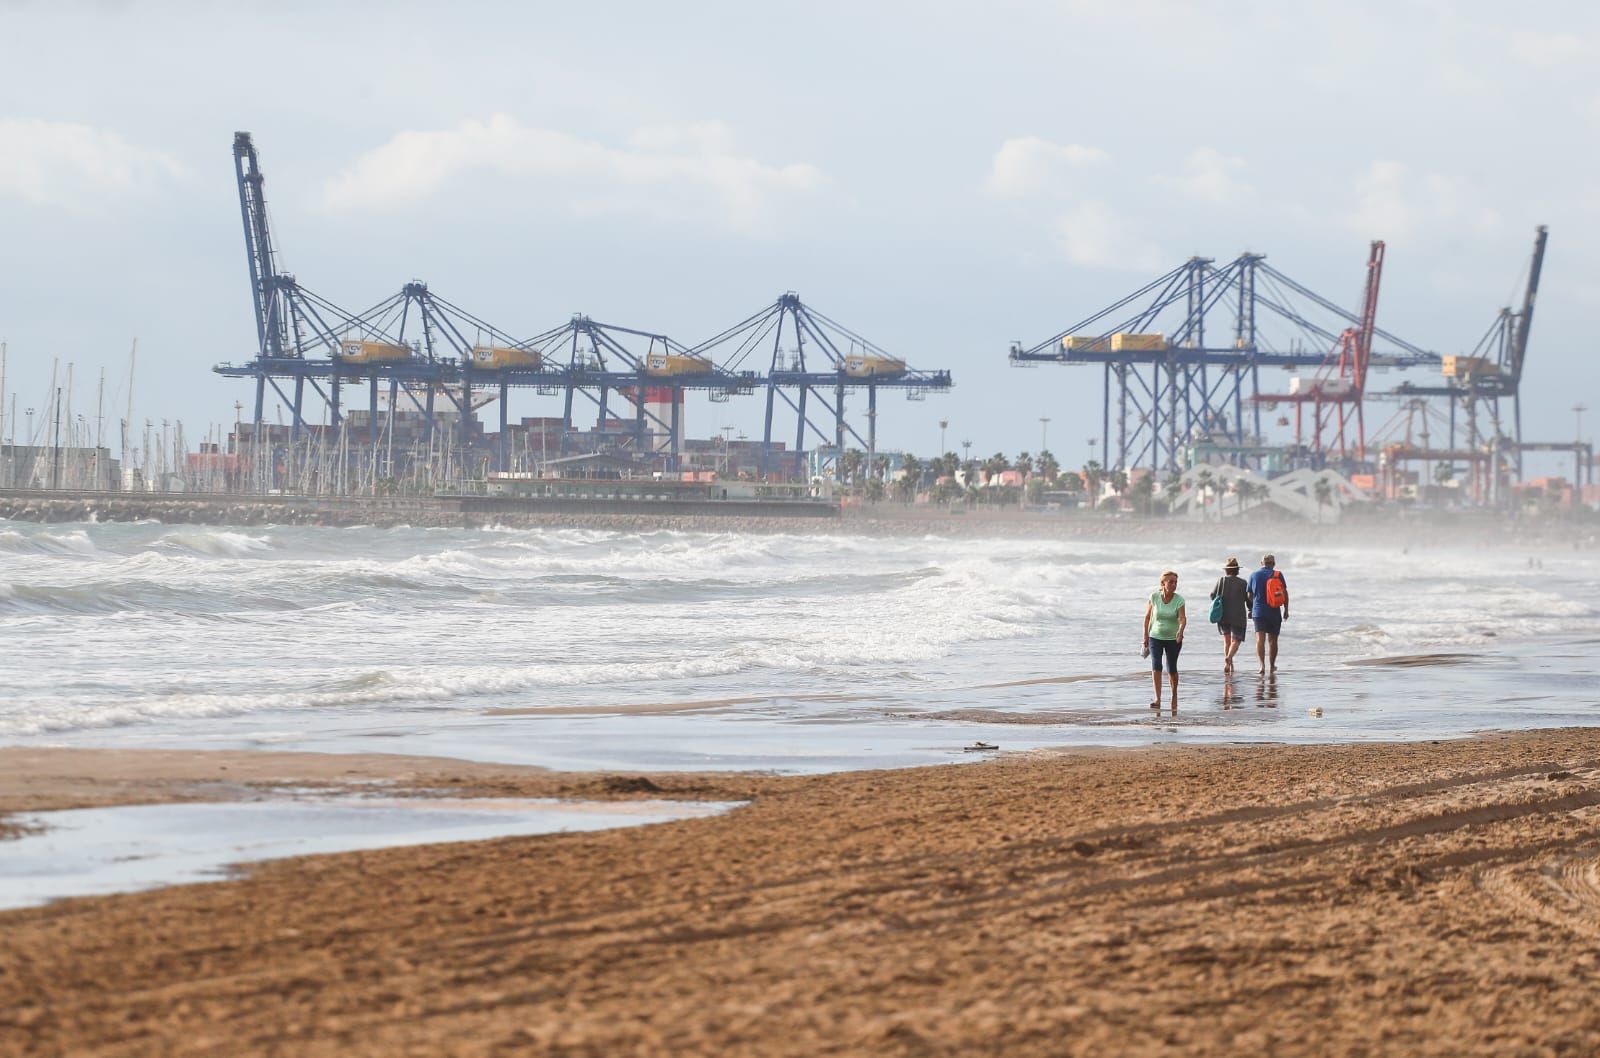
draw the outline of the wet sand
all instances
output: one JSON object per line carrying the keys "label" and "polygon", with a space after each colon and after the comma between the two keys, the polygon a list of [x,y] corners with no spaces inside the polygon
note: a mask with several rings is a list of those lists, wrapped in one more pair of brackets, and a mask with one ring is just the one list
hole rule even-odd
{"label": "wet sand", "polygon": [[1578,1055],[1600,1050],[1600,732],[1578,729],[1409,745],[1191,748],[1025,754],[958,766],[806,777],[565,775],[448,761],[305,755],[0,751],[0,810],[222,795],[263,781],[332,782],[392,777],[405,786],[497,795],[686,796],[753,802],[730,815],[634,829],[386,850],[267,863],[239,880],[0,913],[0,1054],[9,1055],[1062,1055]]}

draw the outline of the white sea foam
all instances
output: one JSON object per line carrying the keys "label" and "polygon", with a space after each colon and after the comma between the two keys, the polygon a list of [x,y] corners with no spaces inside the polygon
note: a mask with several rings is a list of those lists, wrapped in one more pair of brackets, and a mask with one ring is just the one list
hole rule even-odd
{"label": "white sea foam", "polygon": [[157,545],[177,550],[218,557],[236,558],[263,553],[271,550],[271,543],[267,537],[217,529],[177,530],[166,534],[157,541]]}
{"label": "white sea foam", "polygon": [[0,551],[29,554],[64,555],[95,555],[98,550],[86,531],[82,529],[45,529],[29,531],[6,530],[0,530]]}
{"label": "white sea foam", "polygon": [[[159,525],[0,526],[0,629],[17,676],[0,687],[0,736],[13,738],[157,730],[181,739],[257,724],[278,730],[337,731],[351,724],[382,725],[403,714],[409,731],[447,731],[490,706],[648,702],[768,695],[800,701],[817,691],[886,700],[903,712],[934,695],[972,706],[973,695],[962,689],[1036,676],[1095,675],[1105,679],[1050,692],[1047,702],[1116,700],[1115,677],[1139,677],[1139,617],[1161,568],[1180,571],[1192,630],[1214,637],[1184,656],[1211,659],[1215,635],[1203,622],[1205,600],[1223,556],[1140,543],[564,530],[322,529],[296,526],[261,531]],[[1530,576],[1491,552],[1424,553],[1278,547],[1295,602],[1286,657],[1306,669],[1336,670],[1344,659],[1430,650],[1500,650],[1507,644],[1600,633],[1600,562],[1577,554],[1558,580]],[[982,701],[1006,707],[1002,692],[988,691]]]}

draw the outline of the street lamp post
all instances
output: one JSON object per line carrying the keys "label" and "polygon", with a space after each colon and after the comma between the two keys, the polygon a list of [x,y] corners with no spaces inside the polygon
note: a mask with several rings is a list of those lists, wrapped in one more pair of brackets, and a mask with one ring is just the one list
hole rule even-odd
{"label": "street lamp post", "polygon": [[939,420],[940,435],[939,450],[937,455],[942,456],[945,452],[945,432],[948,425],[948,418]]}
{"label": "street lamp post", "polygon": [[1047,429],[1048,425],[1051,420],[1048,416],[1038,418],[1041,424],[1041,444],[1040,448],[1041,454],[1048,451],[1047,438]]}
{"label": "street lamp post", "polygon": [[235,487],[243,491],[244,477],[237,469],[241,464],[243,442],[242,425],[242,402],[235,401],[236,418],[235,431],[233,441],[233,450],[235,473]]}
{"label": "street lamp post", "polygon": [[1576,421],[1575,440],[1581,441],[1582,437],[1581,423],[1583,414],[1587,409],[1586,405],[1579,403],[1573,406],[1571,410],[1575,413]]}

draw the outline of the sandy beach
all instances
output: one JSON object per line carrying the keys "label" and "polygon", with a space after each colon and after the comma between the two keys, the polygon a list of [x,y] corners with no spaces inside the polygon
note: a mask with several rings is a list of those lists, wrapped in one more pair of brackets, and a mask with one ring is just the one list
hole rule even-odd
{"label": "sandy beach", "polygon": [[947,767],[803,777],[570,775],[432,759],[268,754],[0,750],[0,811],[231,796],[260,784],[390,779],[403,788],[498,796],[681,797],[751,802],[727,816],[611,831],[368,852],[268,862],[239,879],[0,913],[0,1053],[8,1055],[563,1055],[1070,1054],[1543,1055],[1596,1053],[1600,1018],[1592,999],[1600,964],[1600,731],[1564,730],[1388,746],[1226,747],[1034,753]]}

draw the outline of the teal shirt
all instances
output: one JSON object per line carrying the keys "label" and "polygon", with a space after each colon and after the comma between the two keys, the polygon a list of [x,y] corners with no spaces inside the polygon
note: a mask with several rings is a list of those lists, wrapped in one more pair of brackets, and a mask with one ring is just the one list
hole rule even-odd
{"label": "teal shirt", "polygon": [[1151,611],[1151,620],[1148,633],[1151,638],[1165,640],[1177,640],[1179,626],[1178,613],[1186,604],[1181,594],[1174,593],[1170,602],[1163,602],[1162,593],[1158,590],[1150,597]]}

